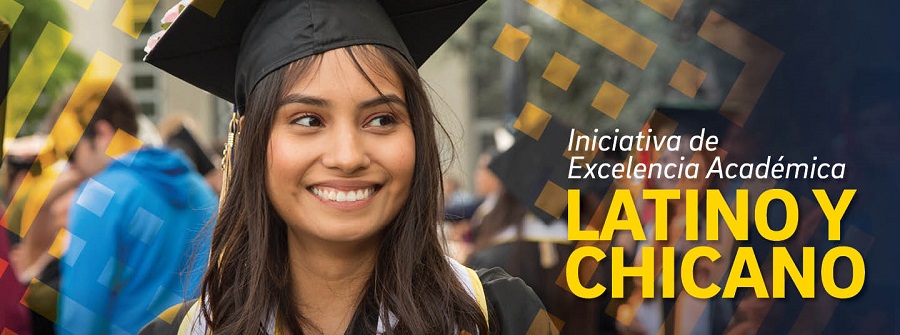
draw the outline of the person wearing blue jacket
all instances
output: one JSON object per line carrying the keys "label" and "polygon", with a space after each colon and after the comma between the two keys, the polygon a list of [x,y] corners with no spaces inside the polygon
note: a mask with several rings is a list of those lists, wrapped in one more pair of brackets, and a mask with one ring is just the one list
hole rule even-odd
{"label": "person wearing blue jacket", "polygon": [[[105,94],[96,94],[84,100],[102,99],[94,115],[85,117],[85,134],[70,156],[70,166],[88,177],[78,190],[69,213],[70,244],[60,263],[61,276],[58,318],[56,328],[57,334],[135,334],[145,324],[171,305],[197,297],[198,284],[206,267],[212,227],[207,227],[217,210],[217,198],[212,190],[182,153],[166,149],[142,148],[117,157],[108,157],[106,149],[118,132],[137,134],[136,108],[124,91],[114,84]],[[73,95],[68,105],[91,102],[73,100],[81,98]]]}

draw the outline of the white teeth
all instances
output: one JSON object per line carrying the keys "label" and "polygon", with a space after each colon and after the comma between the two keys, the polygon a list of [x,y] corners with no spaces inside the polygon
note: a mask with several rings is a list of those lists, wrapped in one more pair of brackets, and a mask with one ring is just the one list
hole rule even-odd
{"label": "white teeth", "polygon": [[312,193],[321,198],[332,201],[341,202],[351,202],[364,200],[374,193],[374,189],[369,188],[352,191],[343,191],[331,189],[326,189],[312,188]]}

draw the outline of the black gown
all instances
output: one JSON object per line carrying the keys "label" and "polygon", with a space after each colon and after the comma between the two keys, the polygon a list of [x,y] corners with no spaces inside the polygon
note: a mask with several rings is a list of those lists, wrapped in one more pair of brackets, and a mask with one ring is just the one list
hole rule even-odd
{"label": "black gown", "polygon": [[[543,305],[533,290],[520,279],[509,275],[503,270],[498,268],[482,269],[476,271],[481,281],[488,304],[491,329],[491,334],[510,335],[532,335],[559,334],[544,309]],[[170,323],[159,318],[147,324],[139,334],[144,335],[176,335],[181,322],[193,302],[189,302],[181,305],[175,317],[175,321]],[[371,325],[377,324],[377,315],[373,314],[368,316],[367,322]],[[366,333],[360,332],[348,331],[348,335],[361,335]],[[364,327],[353,327],[359,329]]]}

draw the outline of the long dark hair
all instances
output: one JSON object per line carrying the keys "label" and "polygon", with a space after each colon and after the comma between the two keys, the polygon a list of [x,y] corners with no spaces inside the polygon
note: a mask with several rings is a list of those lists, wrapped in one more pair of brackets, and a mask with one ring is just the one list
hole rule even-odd
{"label": "long dark hair", "polygon": [[[386,334],[450,334],[466,330],[472,333],[488,334],[487,325],[479,308],[460,283],[445,257],[438,231],[442,174],[436,136],[435,117],[417,70],[396,51],[382,45],[343,47],[364,77],[374,86],[369,74],[364,71],[359,60],[364,61],[377,76],[392,70],[398,76],[404,89],[415,140],[415,164],[409,196],[396,218],[384,228],[374,270],[360,299],[351,327],[362,327],[366,333],[375,333],[374,325],[358,321],[376,312],[384,325],[390,325],[387,312],[392,313],[399,322],[395,328],[386,327]],[[210,263],[202,284],[202,314],[214,334],[252,334],[262,332],[261,324],[273,311],[284,329],[294,334],[302,334],[302,325],[312,326],[295,305],[291,275],[288,261],[287,227],[272,206],[265,188],[268,143],[277,102],[297,80],[310,72],[321,60],[320,54],[298,60],[271,73],[259,83],[249,97],[235,156],[230,190],[224,199],[213,233]]]}

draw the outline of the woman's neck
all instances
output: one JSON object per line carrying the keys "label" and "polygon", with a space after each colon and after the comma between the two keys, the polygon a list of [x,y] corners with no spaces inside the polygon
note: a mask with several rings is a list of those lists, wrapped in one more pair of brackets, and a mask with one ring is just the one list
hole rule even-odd
{"label": "woman's neck", "polygon": [[313,241],[290,235],[288,244],[289,250],[294,300],[300,312],[325,334],[343,334],[349,323],[362,295],[368,281],[374,270],[379,245],[377,237],[365,242],[341,243],[322,241]]}

